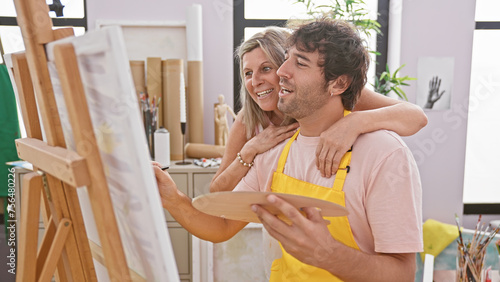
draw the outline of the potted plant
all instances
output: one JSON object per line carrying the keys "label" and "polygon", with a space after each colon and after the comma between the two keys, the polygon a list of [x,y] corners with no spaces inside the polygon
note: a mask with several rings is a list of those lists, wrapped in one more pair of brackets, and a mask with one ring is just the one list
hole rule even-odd
{"label": "potted plant", "polygon": [[388,65],[386,65],[386,70],[379,77],[375,76],[374,91],[387,96],[390,92],[394,92],[398,97],[407,101],[407,97],[405,93],[401,88],[401,86],[408,86],[410,85],[404,82],[410,80],[415,80],[417,79],[412,77],[406,76],[402,77],[398,77],[397,74],[405,65],[403,65],[396,70],[393,74],[390,73]]}

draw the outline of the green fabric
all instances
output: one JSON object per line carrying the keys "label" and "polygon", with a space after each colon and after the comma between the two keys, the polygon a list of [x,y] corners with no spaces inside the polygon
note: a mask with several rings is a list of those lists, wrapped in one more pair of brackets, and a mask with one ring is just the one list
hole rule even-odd
{"label": "green fabric", "polygon": [[14,140],[20,137],[20,133],[17,112],[17,108],[14,91],[5,65],[0,65],[0,197],[6,197],[8,194],[8,181],[9,167],[4,163],[11,161],[18,160],[16,148]]}

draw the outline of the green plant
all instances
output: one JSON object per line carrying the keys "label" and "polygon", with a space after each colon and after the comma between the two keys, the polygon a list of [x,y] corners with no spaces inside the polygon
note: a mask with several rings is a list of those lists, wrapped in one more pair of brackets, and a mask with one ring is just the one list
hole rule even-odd
{"label": "green plant", "polygon": [[397,73],[406,65],[403,65],[396,70],[393,74],[391,74],[387,65],[386,66],[386,70],[379,77],[375,77],[375,83],[373,84],[374,88],[374,91],[387,96],[391,91],[397,94],[401,99],[408,100],[406,95],[404,91],[399,86],[408,86],[408,84],[404,81],[415,80],[417,79],[412,77],[407,76],[403,77],[397,77]]}
{"label": "green plant", "polygon": [[331,4],[316,5],[314,0],[298,0],[294,3],[301,3],[305,5],[307,10],[307,14],[314,18],[321,17],[329,17],[333,19],[342,19],[350,22],[356,26],[359,30],[370,37],[373,30],[378,34],[381,34],[380,25],[376,20],[369,19],[369,12],[363,6],[367,4],[362,0],[340,0],[330,1]]}
{"label": "green plant", "polygon": [[[366,3],[362,0],[330,0],[330,4],[325,4],[317,5],[314,0],[295,0],[295,3],[300,3],[306,6],[307,14],[314,18],[323,17],[329,17],[335,19],[342,19],[350,22],[358,28],[358,30],[368,36],[371,36],[373,31],[377,34],[381,34],[380,25],[376,20],[369,19],[369,11],[365,9]],[[388,66],[386,66],[386,71],[382,73],[379,77],[375,76],[374,90],[377,92],[387,96],[390,92],[394,92],[400,99],[408,100],[405,93],[401,88],[401,86],[409,86],[405,81],[416,80],[416,78],[406,76],[400,78],[396,76],[404,65],[396,70],[392,75],[390,72]],[[371,53],[377,55],[381,54],[372,50],[367,50]]]}

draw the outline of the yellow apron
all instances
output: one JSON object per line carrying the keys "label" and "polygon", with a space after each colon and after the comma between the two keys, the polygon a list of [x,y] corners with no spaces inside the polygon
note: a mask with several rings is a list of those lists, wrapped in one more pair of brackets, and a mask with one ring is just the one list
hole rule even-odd
{"label": "yellow apron", "polygon": [[[325,187],[302,181],[284,174],[284,168],[291,145],[297,137],[299,131],[297,131],[284,148],[279,159],[277,169],[273,176],[271,187],[271,191],[274,192],[301,195],[326,200],[340,205],[345,207],[345,196],[343,191],[343,187],[351,157],[351,150],[346,153],[342,159],[334,181],[333,188]],[[341,280],[325,270],[301,262],[286,252],[280,244],[282,251],[282,257],[274,261],[271,268],[270,282],[285,281],[341,281]],[[324,217],[331,222],[328,226],[329,231],[336,240],[352,248],[359,250],[353,236],[347,216],[342,217]],[[350,113],[348,111],[344,111],[344,116]]]}

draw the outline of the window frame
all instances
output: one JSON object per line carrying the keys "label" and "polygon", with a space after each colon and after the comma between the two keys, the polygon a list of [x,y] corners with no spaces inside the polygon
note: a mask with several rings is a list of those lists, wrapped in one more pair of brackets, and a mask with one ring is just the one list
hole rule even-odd
{"label": "window frame", "polygon": [[[247,27],[264,27],[273,25],[276,26],[284,26],[288,20],[253,19],[245,19],[245,13],[244,9],[246,0],[233,0],[233,50],[235,50],[241,43],[244,38],[244,29]],[[381,25],[380,29],[382,33],[377,35],[377,44],[376,51],[380,53],[376,58],[376,69],[375,71],[377,75],[385,71],[385,67],[387,63],[388,37],[389,7],[389,0],[378,0],[378,15],[377,20]],[[233,96],[233,107],[237,113],[242,107],[239,98],[239,93],[241,85],[239,71],[239,65],[235,57],[233,64],[233,87],[234,91]]]}
{"label": "window frame", "polygon": [[[84,14],[82,18],[52,18],[51,16],[53,27],[83,27],[87,32],[88,28],[87,19],[87,15],[86,0],[82,0],[83,4]],[[18,26],[17,17],[0,16],[0,26]],[[0,56],[3,57],[4,53],[3,46],[0,46]],[[1,40],[0,43],[1,45]]]}

